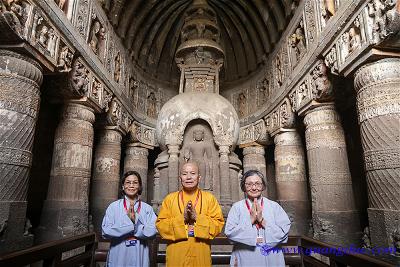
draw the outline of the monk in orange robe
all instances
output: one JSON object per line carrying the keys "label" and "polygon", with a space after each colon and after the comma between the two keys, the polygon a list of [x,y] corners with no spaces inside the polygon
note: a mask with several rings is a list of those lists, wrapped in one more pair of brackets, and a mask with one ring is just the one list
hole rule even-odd
{"label": "monk in orange robe", "polygon": [[211,266],[211,257],[210,240],[217,236],[222,230],[224,223],[222,211],[217,199],[210,193],[199,189],[198,185],[201,178],[197,164],[193,162],[184,163],[180,171],[180,178],[182,186],[181,191],[171,193],[164,198],[158,218],[156,222],[156,226],[162,238],[172,241],[168,245],[166,251],[166,266]]}

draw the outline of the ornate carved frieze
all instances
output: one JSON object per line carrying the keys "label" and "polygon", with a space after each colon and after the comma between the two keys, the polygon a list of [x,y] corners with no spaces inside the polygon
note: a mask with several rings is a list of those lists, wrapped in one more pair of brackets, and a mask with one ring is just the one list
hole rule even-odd
{"label": "ornate carved frieze", "polygon": [[291,106],[290,100],[286,97],[283,102],[274,110],[268,115],[264,118],[266,127],[266,131],[269,135],[273,136],[279,132],[282,128],[293,128],[295,125],[295,115]]}
{"label": "ornate carved frieze", "polygon": [[256,95],[257,101],[257,107],[259,107],[263,105],[269,99],[271,91],[271,82],[269,73],[266,73],[264,77],[257,82],[256,87],[257,97]]}
{"label": "ornate carved frieze", "polygon": [[391,33],[388,29],[389,24],[393,18],[395,10],[396,0],[370,0],[367,7],[368,9],[368,13],[369,19],[367,24],[369,29],[372,34],[372,42],[376,44],[386,38]]}
{"label": "ornate carved frieze", "polygon": [[139,123],[135,121],[130,125],[129,129],[130,139],[131,142],[137,142],[153,147],[157,146],[156,142],[156,138],[155,129]]}
{"label": "ornate carved frieze", "polygon": [[103,62],[105,57],[106,51],[106,29],[104,25],[105,24],[94,11],[92,13],[90,26],[90,30],[88,36],[88,42],[89,46],[98,57]]}
{"label": "ornate carved frieze", "polygon": [[73,92],[76,96],[81,97],[88,96],[89,94],[89,85],[90,87],[89,81],[90,83],[89,74],[90,72],[87,66],[85,65],[81,59],[76,59],[78,60],[75,60],[72,67],[72,71],[70,73],[69,84],[70,82],[70,87],[73,91]]}
{"label": "ornate carved frieze", "polygon": [[239,137],[239,143],[242,147],[242,145],[258,143],[259,144],[266,144],[270,141],[266,130],[266,126],[264,121],[263,120],[259,120],[251,124],[240,128]]}
{"label": "ornate carved frieze", "polygon": [[106,117],[108,125],[113,126],[120,126],[122,119],[121,103],[120,103],[116,97],[114,97],[110,103],[107,113],[107,115]]}
{"label": "ornate carved frieze", "polygon": [[317,0],[318,4],[317,3],[319,18],[321,28],[324,28],[327,24],[330,19],[336,14],[336,12],[339,2],[338,0]]}
{"label": "ornate carved frieze", "polygon": [[[32,10],[33,6],[30,2],[22,0],[14,1],[16,0],[4,0],[0,2],[0,32],[4,40],[8,40],[12,41],[20,39],[27,39],[29,27],[28,29],[29,20],[32,15]],[[8,31],[9,28],[12,31]]]}
{"label": "ornate carved frieze", "polygon": [[307,31],[303,31],[305,34],[309,44],[314,42],[317,36],[317,31],[315,9],[314,5],[318,3],[314,0],[306,0],[306,2],[304,6],[304,10],[305,28],[302,30],[307,29]]}
{"label": "ornate carved frieze", "polygon": [[74,24],[80,34],[86,39],[87,32],[89,23],[89,17],[91,5],[91,1],[87,0],[77,0],[75,13]]}

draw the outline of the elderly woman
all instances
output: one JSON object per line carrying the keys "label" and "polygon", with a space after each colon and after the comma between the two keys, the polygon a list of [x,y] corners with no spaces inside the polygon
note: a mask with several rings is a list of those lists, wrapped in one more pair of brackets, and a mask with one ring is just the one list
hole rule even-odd
{"label": "elderly woman", "polygon": [[122,177],[122,188],[124,197],[110,204],[103,219],[102,228],[103,238],[110,239],[111,244],[107,260],[107,266],[114,267],[149,266],[149,249],[147,243],[147,239],[154,237],[157,232],[155,226],[156,216],[151,206],[140,200],[140,195],[142,191],[142,181],[140,175],[135,171],[129,171]]}
{"label": "elderly woman", "polygon": [[281,251],[273,251],[274,246],[287,241],[289,229],[291,223],[286,213],[279,204],[262,196],[262,191],[267,187],[262,173],[255,170],[249,170],[243,175],[240,186],[245,195],[245,199],[237,202],[233,205],[228,215],[225,228],[225,233],[230,240],[234,241],[234,245],[230,263],[233,266],[271,266],[276,267],[280,266],[284,267],[285,265],[283,254]]}

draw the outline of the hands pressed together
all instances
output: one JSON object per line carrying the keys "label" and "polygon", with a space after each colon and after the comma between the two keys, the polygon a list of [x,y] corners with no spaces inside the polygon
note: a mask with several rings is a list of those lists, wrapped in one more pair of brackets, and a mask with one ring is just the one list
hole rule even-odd
{"label": "hands pressed together", "polygon": [[262,210],[262,209],[257,200],[255,200],[253,205],[250,211],[250,217],[252,225],[257,224],[261,225],[264,229],[265,227],[265,221],[263,217]]}
{"label": "hands pressed together", "polygon": [[196,220],[197,216],[196,211],[192,203],[192,201],[188,201],[187,205],[185,207],[183,217],[184,215],[184,220],[185,224],[192,225],[196,222]]}
{"label": "hands pressed together", "polygon": [[135,214],[134,207],[134,203],[130,203],[130,206],[128,214],[127,214],[130,220],[134,223],[135,223]]}

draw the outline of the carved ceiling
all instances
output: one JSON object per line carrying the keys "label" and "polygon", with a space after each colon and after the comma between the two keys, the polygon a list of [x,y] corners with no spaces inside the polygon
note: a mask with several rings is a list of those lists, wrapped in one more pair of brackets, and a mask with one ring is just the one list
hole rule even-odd
{"label": "carved ceiling", "polygon": [[[158,79],[169,81],[173,79],[179,80],[179,72],[174,59],[176,50],[180,43],[180,34],[184,21],[185,10],[191,5],[192,0],[100,0],[114,29],[121,38],[125,46],[131,54],[133,62],[142,70],[152,75]],[[224,67],[221,72],[221,82],[231,82],[243,78],[258,69],[274,47],[288,23],[298,0],[208,0],[208,3],[216,12],[221,33],[221,44],[225,51]]]}

